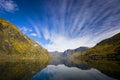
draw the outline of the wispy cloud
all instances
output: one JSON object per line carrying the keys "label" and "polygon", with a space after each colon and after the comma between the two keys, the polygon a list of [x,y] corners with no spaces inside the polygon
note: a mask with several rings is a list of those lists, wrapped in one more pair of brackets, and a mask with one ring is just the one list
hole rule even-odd
{"label": "wispy cloud", "polygon": [[[53,16],[51,17],[46,17],[48,20],[52,25],[48,26],[47,22],[45,23],[44,21],[44,25],[47,24],[48,28],[45,28],[42,33],[44,34],[45,41],[46,40],[50,40],[50,43],[45,45],[46,48],[50,51],[56,50],[61,51],[63,51],[70,48],[71,49],[78,48],[76,47],[82,46],[86,46],[91,47],[93,46],[102,40],[112,36],[115,34],[120,32],[120,1],[118,0],[79,0],[67,0],[59,1],[61,0],[55,1],[56,0],[51,0],[51,2],[46,2],[47,6],[46,5],[45,9],[50,12],[45,14],[48,15]],[[49,26],[53,26],[51,30],[47,29],[50,27]]]}
{"label": "wispy cloud", "polygon": [[85,35],[81,37],[71,38],[66,37],[62,35],[52,34],[54,35],[50,36],[49,41],[50,39],[50,43],[45,45],[46,48],[50,51],[55,51],[55,50],[59,51],[63,51],[67,49],[73,49],[77,48],[81,46],[84,46],[91,47],[95,45],[102,40],[110,37],[120,32],[120,29],[115,29],[117,30],[110,30],[106,32],[98,34],[99,35],[90,35],[92,34],[88,35]]}
{"label": "wispy cloud", "polygon": [[[53,51],[55,50],[59,51],[63,51],[67,49],[73,49],[82,46],[86,46],[91,47],[93,46],[102,40],[110,37],[120,32],[120,0],[61,0],[45,0],[43,4],[42,10],[40,14],[39,15],[40,17],[37,16],[37,19],[35,20],[32,19],[30,20],[29,21],[32,27],[33,25],[36,34],[31,34],[38,37],[39,38],[41,38],[37,41],[40,42],[39,40],[42,39],[43,43],[44,41],[43,46],[46,47],[49,51]],[[43,14],[42,12],[43,10]]]}
{"label": "wispy cloud", "polygon": [[36,37],[38,35],[36,33],[32,33],[29,35]]}
{"label": "wispy cloud", "polygon": [[32,29],[24,26],[20,28],[21,31],[25,34],[26,34],[33,31]]}
{"label": "wispy cloud", "polygon": [[22,32],[30,37],[39,37],[37,33],[36,34],[32,28],[29,28],[24,26],[19,29],[22,31]]}
{"label": "wispy cloud", "polygon": [[41,38],[41,34],[40,31],[41,33],[40,28],[39,22],[37,25],[37,22],[32,21],[34,20],[28,19],[30,24],[31,24],[35,31],[37,35],[37,37]]}
{"label": "wispy cloud", "polygon": [[[55,50],[59,51],[63,51],[67,49],[73,49],[78,47],[82,45],[84,46],[88,46],[87,43],[89,41],[89,37],[73,38],[73,39],[62,36],[56,36],[58,35],[55,36],[50,38],[51,42],[51,43],[46,45],[45,47],[50,51],[54,51]],[[89,46],[90,46],[90,45],[89,44]]]}
{"label": "wispy cloud", "polygon": [[48,29],[46,28],[44,29],[43,30],[43,35],[46,40],[50,39],[50,37],[51,37]]}
{"label": "wispy cloud", "polygon": [[17,10],[18,10],[18,5],[12,0],[0,0],[0,10],[2,10],[8,12],[13,12]]}

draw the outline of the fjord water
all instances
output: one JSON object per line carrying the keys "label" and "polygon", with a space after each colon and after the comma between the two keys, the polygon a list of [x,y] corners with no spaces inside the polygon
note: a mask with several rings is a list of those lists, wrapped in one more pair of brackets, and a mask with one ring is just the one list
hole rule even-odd
{"label": "fjord water", "polygon": [[99,71],[99,70],[92,68],[87,70],[83,70],[79,68],[75,67],[68,67],[63,64],[58,64],[60,65],[55,66],[57,65],[48,65],[47,68],[46,68],[39,72],[34,76],[33,77],[31,80],[116,80],[112,78],[107,76]]}
{"label": "fjord water", "polygon": [[37,60],[39,61],[30,60],[26,60],[28,61],[3,61],[5,62],[1,61],[0,62],[0,80],[30,80],[31,77],[41,70],[46,67],[46,65],[48,64],[44,63],[44,60],[41,64],[41,61]]}
{"label": "fjord water", "polygon": [[111,61],[106,62],[104,61],[101,65],[98,61],[93,63],[89,62],[85,63],[86,62],[81,62],[78,64],[76,64],[72,62],[66,61],[62,61],[58,63],[54,63],[54,61],[49,63],[44,64],[44,60],[43,63],[42,63],[38,61],[21,61],[17,62],[11,61],[13,62],[6,61],[8,62],[0,62],[0,80],[119,80],[119,64],[114,62],[110,63]]}

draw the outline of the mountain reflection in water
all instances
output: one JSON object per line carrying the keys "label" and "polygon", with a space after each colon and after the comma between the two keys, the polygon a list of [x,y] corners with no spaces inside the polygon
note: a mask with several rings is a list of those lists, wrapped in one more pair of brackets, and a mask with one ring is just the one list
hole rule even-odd
{"label": "mountain reflection in water", "polygon": [[92,68],[87,70],[83,70],[79,68],[75,67],[68,67],[63,64],[60,64],[56,66],[54,65],[48,65],[46,68],[39,72],[34,76],[33,77],[31,80],[116,80],[112,78],[107,76],[96,69]]}
{"label": "mountain reflection in water", "polygon": [[60,61],[57,63],[54,61],[49,62],[51,63],[47,63],[44,61],[35,60],[21,61],[17,61],[13,60],[15,61],[0,62],[0,80],[117,80],[115,79],[120,80],[120,65],[119,61],[104,60],[100,60],[84,61],[77,61],[71,62],[67,60],[64,60]]}

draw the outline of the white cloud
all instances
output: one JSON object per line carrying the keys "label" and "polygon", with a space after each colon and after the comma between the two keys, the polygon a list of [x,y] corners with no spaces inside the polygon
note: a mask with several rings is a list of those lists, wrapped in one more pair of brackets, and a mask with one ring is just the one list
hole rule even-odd
{"label": "white cloud", "polygon": [[59,34],[54,32],[47,31],[47,34],[45,33],[44,32],[44,36],[48,35],[48,34],[52,34],[48,36],[44,39],[48,40],[49,38],[50,42],[51,43],[46,44],[45,46],[48,50],[49,51],[63,51],[67,49],[74,49],[81,46],[90,46],[89,47],[94,45],[92,44],[93,45],[88,45],[87,42],[89,42],[89,41],[91,37],[90,36],[86,36],[73,38],[68,38],[68,37],[64,35],[60,35],[63,33]]}
{"label": "white cloud", "polygon": [[21,27],[20,30],[25,34],[32,32],[32,29],[30,28],[25,27]]}
{"label": "white cloud", "polygon": [[35,31],[36,32],[38,37],[41,38],[40,27],[40,25],[36,23],[35,23],[30,19],[28,19],[30,23],[33,27]]}
{"label": "white cloud", "polygon": [[50,38],[50,34],[47,28],[45,28],[44,30],[43,28],[43,33],[45,34],[43,34],[45,39],[48,40]]}
{"label": "white cloud", "polygon": [[28,35],[31,36],[35,37],[39,37],[37,33],[33,32],[34,31],[30,28],[26,27],[21,27],[20,29],[23,33]]}
{"label": "white cloud", "polygon": [[[61,0],[56,1],[52,0],[49,2],[48,3],[50,4],[44,4],[46,5],[45,7],[46,11],[50,10],[49,11],[48,13],[45,13],[45,17],[43,14],[44,19],[39,21],[36,20],[36,22],[32,20],[29,20],[30,23],[34,28],[36,34],[31,34],[34,36],[38,36],[38,38],[42,38],[44,40],[43,42],[43,46],[47,48],[50,51],[63,51],[67,49],[74,49],[78,47],[83,46],[91,47],[93,46],[102,40],[110,37],[119,32],[120,32],[120,26],[119,28],[120,22],[120,9],[119,0],[114,0],[108,1],[110,0],[102,0],[104,1],[95,0],[93,3],[92,0],[76,0],[74,3],[74,0],[63,0],[63,2],[59,1]],[[40,42],[39,40],[38,42]],[[42,44],[42,41],[41,42]]]}
{"label": "white cloud", "polygon": [[29,35],[36,37],[38,35],[36,33],[32,33]]}
{"label": "white cloud", "polygon": [[9,12],[13,12],[17,10],[18,10],[18,5],[12,0],[0,0],[0,10],[3,10]]}
{"label": "white cloud", "polygon": [[[93,36],[92,34],[86,35],[87,36],[73,38],[69,38],[63,35],[59,35],[59,34],[53,32],[51,33],[52,35],[46,38],[46,40],[49,39],[50,41],[51,42],[46,45],[45,46],[48,50],[49,51],[64,51],[68,49],[73,49],[77,48],[81,46],[92,47],[96,45],[96,44],[102,40],[103,40],[112,36],[120,32],[120,29],[115,29],[117,30],[110,29],[112,30],[109,30],[103,33],[96,35]],[[50,33],[49,31],[48,34]]]}
{"label": "white cloud", "polygon": [[81,46],[85,46],[86,45],[87,47],[86,42],[88,42],[89,38],[88,37],[80,38],[70,39],[63,36],[57,36],[59,37],[54,37],[51,42],[53,42],[51,44],[47,44],[46,47],[48,50],[49,51],[56,51],[54,50],[59,51],[63,51],[67,49],[74,49]]}
{"label": "white cloud", "polygon": [[[49,14],[53,17],[47,17],[49,22],[48,22],[46,22],[45,26],[47,26],[50,21],[51,24],[53,25],[50,25],[52,31],[49,30],[45,28],[42,33],[43,33],[45,40],[50,40],[50,43],[46,44],[45,47],[50,51],[63,51],[67,49],[73,49],[82,46],[86,46],[91,47],[93,46],[102,40],[110,37],[120,32],[120,26],[119,28],[120,22],[120,7],[119,0],[114,0],[108,1],[110,0],[102,0],[104,1],[95,0],[93,3],[92,0],[76,0],[76,2],[68,0],[63,0],[63,4],[61,1],[51,2],[49,3],[48,8],[45,9],[50,11],[49,12]],[[55,4],[57,5],[59,6],[55,6]]]}

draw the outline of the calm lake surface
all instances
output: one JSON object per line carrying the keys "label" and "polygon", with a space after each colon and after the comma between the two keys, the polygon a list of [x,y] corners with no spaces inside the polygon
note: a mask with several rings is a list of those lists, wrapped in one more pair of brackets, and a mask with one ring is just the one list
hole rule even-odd
{"label": "calm lake surface", "polygon": [[[94,62],[94,64],[90,63],[92,62],[84,63],[74,64],[73,62],[63,61],[62,61],[58,63],[54,63],[54,61],[48,64],[42,64],[38,62],[40,61],[21,61],[19,62],[0,62],[0,80],[119,80],[120,73],[119,68],[120,68],[120,64],[119,63],[111,62],[112,61],[107,62],[103,61],[106,63],[100,64],[98,60],[98,62]],[[91,64],[93,65],[88,65]],[[100,67],[95,67],[98,66]],[[109,63],[110,62],[112,63]]]}
{"label": "calm lake surface", "polygon": [[33,77],[31,80],[116,80],[112,78],[107,76],[99,71],[99,70],[92,68],[87,70],[83,70],[79,68],[75,67],[68,67],[63,64],[60,64],[56,66],[54,65],[48,65],[46,68],[39,72],[34,76]]}

